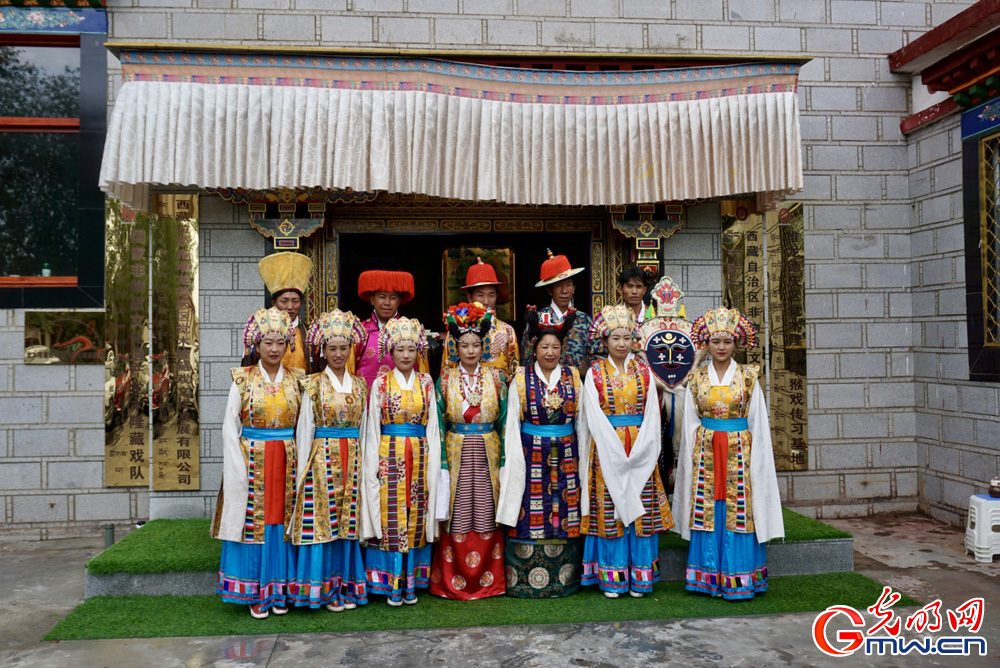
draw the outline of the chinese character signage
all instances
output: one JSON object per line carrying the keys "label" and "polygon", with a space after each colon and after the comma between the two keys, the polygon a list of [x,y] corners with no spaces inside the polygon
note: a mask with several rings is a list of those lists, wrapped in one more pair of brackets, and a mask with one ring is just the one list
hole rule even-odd
{"label": "chinese character signage", "polygon": [[148,364],[148,249],[149,216],[137,212],[115,200],[109,198],[106,203],[106,304],[104,324],[105,372],[105,404],[104,413],[106,429],[104,487],[149,487],[149,481]]}
{"label": "chinese character signage", "polygon": [[197,194],[154,196],[152,229],[153,249],[153,276],[151,408],[153,427],[152,488],[157,491],[176,490],[198,490],[200,486],[200,463],[198,397],[198,263]]}
{"label": "chinese character signage", "polygon": [[804,296],[804,253],[802,204],[784,204],[775,212],[767,212],[768,331],[766,340],[771,354],[770,363],[771,387],[769,407],[776,469],[781,470],[807,470],[807,419],[805,321]]}
{"label": "chinese character signage", "polygon": [[774,212],[758,213],[752,200],[728,200],[721,203],[722,225],[723,303],[726,307],[740,309],[758,330],[760,345],[752,351],[737,351],[736,360],[759,366],[761,370],[761,387],[765,388],[770,414],[776,470],[807,470],[805,321],[804,314],[804,261],[803,216],[800,204],[784,205]]}
{"label": "chinese character signage", "polygon": [[[749,319],[758,333],[760,342],[764,341],[765,290],[764,271],[764,235],[763,216],[754,212],[755,203],[751,200],[726,200],[721,203],[722,211],[723,305],[729,308],[736,308]],[[765,366],[764,345],[759,345],[751,350],[737,350],[736,361],[759,366],[761,386],[766,388],[767,370]]]}

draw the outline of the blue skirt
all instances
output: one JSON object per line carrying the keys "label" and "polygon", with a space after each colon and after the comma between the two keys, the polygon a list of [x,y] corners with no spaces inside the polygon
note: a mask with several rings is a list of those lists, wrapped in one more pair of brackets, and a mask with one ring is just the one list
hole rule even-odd
{"label": "blue skirt", "polygon": [[322,607],[327,604],[342,605],[346,603],[367,604],[366,585],[366,576],[362,561],[359,541],[340,538],[331,542],[307,545],[298,547],[297,565],[293,598],[296,606]]}
{"label": "blue skirt", "polygon": [[416,588],[428,588],[432,551],[432,545],[428,544],[421,548],[412,548],[406,553],[384,551],[373,548],[366,548],[364,555],[368,586],[370,593],[384,595],[395,601],[414,598]]}
{"label": "blue skirt", "polygon": [[686,574],[686,589],[728,599],[750,599],[757,593],[763,593],[767,588],[766,550],[763,544],[758,543],[755,533],[732,532],[725,528],[726,502],[719,500],[715,502],[715,519],[713,532],[692,530]]}
{"label": "blue skirt", "polygon": [[284,528],[282,524],[265,525],[264,544],[251,544],[223,541],[217,592],[222,595],[224,601],[242,604],[260,604],[264,610],[274,607],[287,607],[292,601],[292,589],[295,577],[296,553],[293,545],[283,539]]}
{"label": "blue skirt", "polygon": [[658,578],[659,573],[658,552],[658,539],[656,535],[640,537],[636,535],[633,526],[629,524],[623,537],[607,538],[591,535],[585,537],[583,556],[581,585],[597,585],[601,591],[620,593],[624,593],[630,590],[639,593],[647,593],[652,591],[653,584]]}

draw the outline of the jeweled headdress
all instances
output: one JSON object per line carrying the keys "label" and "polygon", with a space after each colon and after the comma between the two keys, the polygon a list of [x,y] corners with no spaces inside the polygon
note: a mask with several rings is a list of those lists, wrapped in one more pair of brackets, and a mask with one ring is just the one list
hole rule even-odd
{"label": "jeweled headdress", "polygon": [[482,359],[486,361],[490,359],[490,348],[489,333],[493,322],[494,311],[477,302],[463,302],[456,305],[451,305],[443,315],[443,320],[450,335],[448,339],[448,359],[452,362],[458,362],[457,345],[459,339],[463,336],[471,333],[481,340],[483,345]]}
{"label": "jeweled headdress", "polygon": [[379,334],[379,356],[383,357],[391,353],[394,348],[400,343],[408,341],[414,343],[418,351],[426,350],[428,345],[425,331],[421,323],[416,319],[402,317],[390,319]]}
{"label": "jeweled headdress", "polygon": [[605,306],[594,319],[590,331],[590,339],[600,339],[608,335],[613,331],[619,329],[624,329],[630,332],[633,337],[637,336],[636,327],[636,320],[634,312],[624,304],[610,306]]}
{"label": "jeweled headdress", "polygon": [[656,303],[656,316],[661,317],[685,317],[684,307],[680,300],[684,297],[684,293],[674,282],[670,277],[664,276],[661,280],[656,283],[651,292],[651,297]]}
{"label": "jeweled headdress", "polygon": [[539,311],[535,305],[528,305],[525,316],[526,323],[527,353],[529,359],[534,360],[534,352],[539,339],[546,334],[553,334],[562,342],[572,328],[576,318],[577,311],[571,304],[561,319],[552,311]]}
{"label": "jeweled headdress", "polygon": [[706,345],[711,339],[720,338],[732,338],[748,349],[753,348],[757,342],[757,334],[751,322],[736,309],[719,308],[707,312],[693,323],[691,337],[697,345]]}
{"label": "jeweled headdress", "polygon": [[366,332],[357,317],[351,311],[345,312],[336,309],[332,311],[324,313],[311,324],[306,336],[306,340],[309,345],[319,347],[334,339],[344,340],[351,344],[357,344],[365,338]]}
{"label": "jeweled headdress", "polygon": [[247,349],[255,347],[266,334],[273,332],[279,333],[294,349],[294,329],[291,324],[291,320],[286,312],[275,307],[267,309],[260,309],[251,316],[244,329],[243,338],[244,344]]}

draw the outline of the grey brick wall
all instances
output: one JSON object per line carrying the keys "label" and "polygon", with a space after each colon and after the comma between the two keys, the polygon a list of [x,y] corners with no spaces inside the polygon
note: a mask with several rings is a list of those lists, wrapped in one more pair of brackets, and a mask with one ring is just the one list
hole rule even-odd
{"label": "grey brick wall", "polygon": [[990,477],[1000,474],[1000,407],[998,403],[998,384],[970,382],[965,314],[964,227],[962,201],[960,124],[957,116],[919,130],[909,137],[908,165],[911,194],[913,198],[913,222],[911,238],[912,274],[912,298],[915,315],[912,329],[917,455],[917,481],[920,507],[934,517],[957,524],[964,522],[970,493],[984,493]]}
{"label": "grey brick wall", "polygon": [[3,519],[0,540],[32,540],[87,535],[98,536],[104,523],[128,525],[148,516],[148,494],[143,490],[103,489],[104,428],[103,416],[104,366],[44,366],[23,364],[24,312],[20,310],[0,310],[0,499]]}

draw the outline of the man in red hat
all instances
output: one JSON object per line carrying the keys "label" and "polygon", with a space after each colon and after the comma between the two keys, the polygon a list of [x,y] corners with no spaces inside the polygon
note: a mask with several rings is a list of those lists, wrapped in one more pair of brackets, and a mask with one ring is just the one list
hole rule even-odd
{"label": "man in red hat", "polygon": [[[575,287],[572,277],[584,271],[584,268],[573,268],[565,255],[554,256],[551,250],[547,249],[548,259],[541,265],[540,280],[535,287],[545,287],[552,300],[549,306],[539,309],[539,313],[550,313],[560,321],[573,305]],[[564,339],[560,363],[565,366],[575,366],[580,370],[581,376],[587,372],[593,353],[589,339],[589,332],[592,322],[591,316],[584,312],[577,310],[574,322],[570,331]],[[526,339],[522,339],[521,348],[523,354],[522,365],[530,363],[530,350]]]}
{"label": "man in red hat", "polygon": [[[518,346],[515,332],[512,326],[494,315],[488,335],[489,350],[485,352],[482,365],[497,368],[502,372],[505,382],[510,383],[519,364]],[[488,308],[495,310],[500,283],[493,267],[477,256],[476,262],[469,267],[466,278],[466,284],[461,288],[467,291],[467,301],[479,303]],[[447,368],[459,366],[457,361],[450,361],[446,351],[442,360],[442,371]],[[449,351],[450,333],[444,340],[444,350]]]}
{"label": "man in red hat", "polygon": [[[379,373],[395,368],[391,356],[379,357],[378,335],[387,322],[391,319],[400,317],[398,311],[399,306],[412,300],[415,293],[413,276],[409,272],[396,271],[368,270],[359,275],[358,290],[359,297],[371,303],[373,307],[373,312],[370,318],[361,322],[367,334],[363,340],[352,349],[347,365],[348,372],[363,378],[369,389]],[[427,372],[429,368],[426,352],[421,352],[417,367],[420,372]]]}

